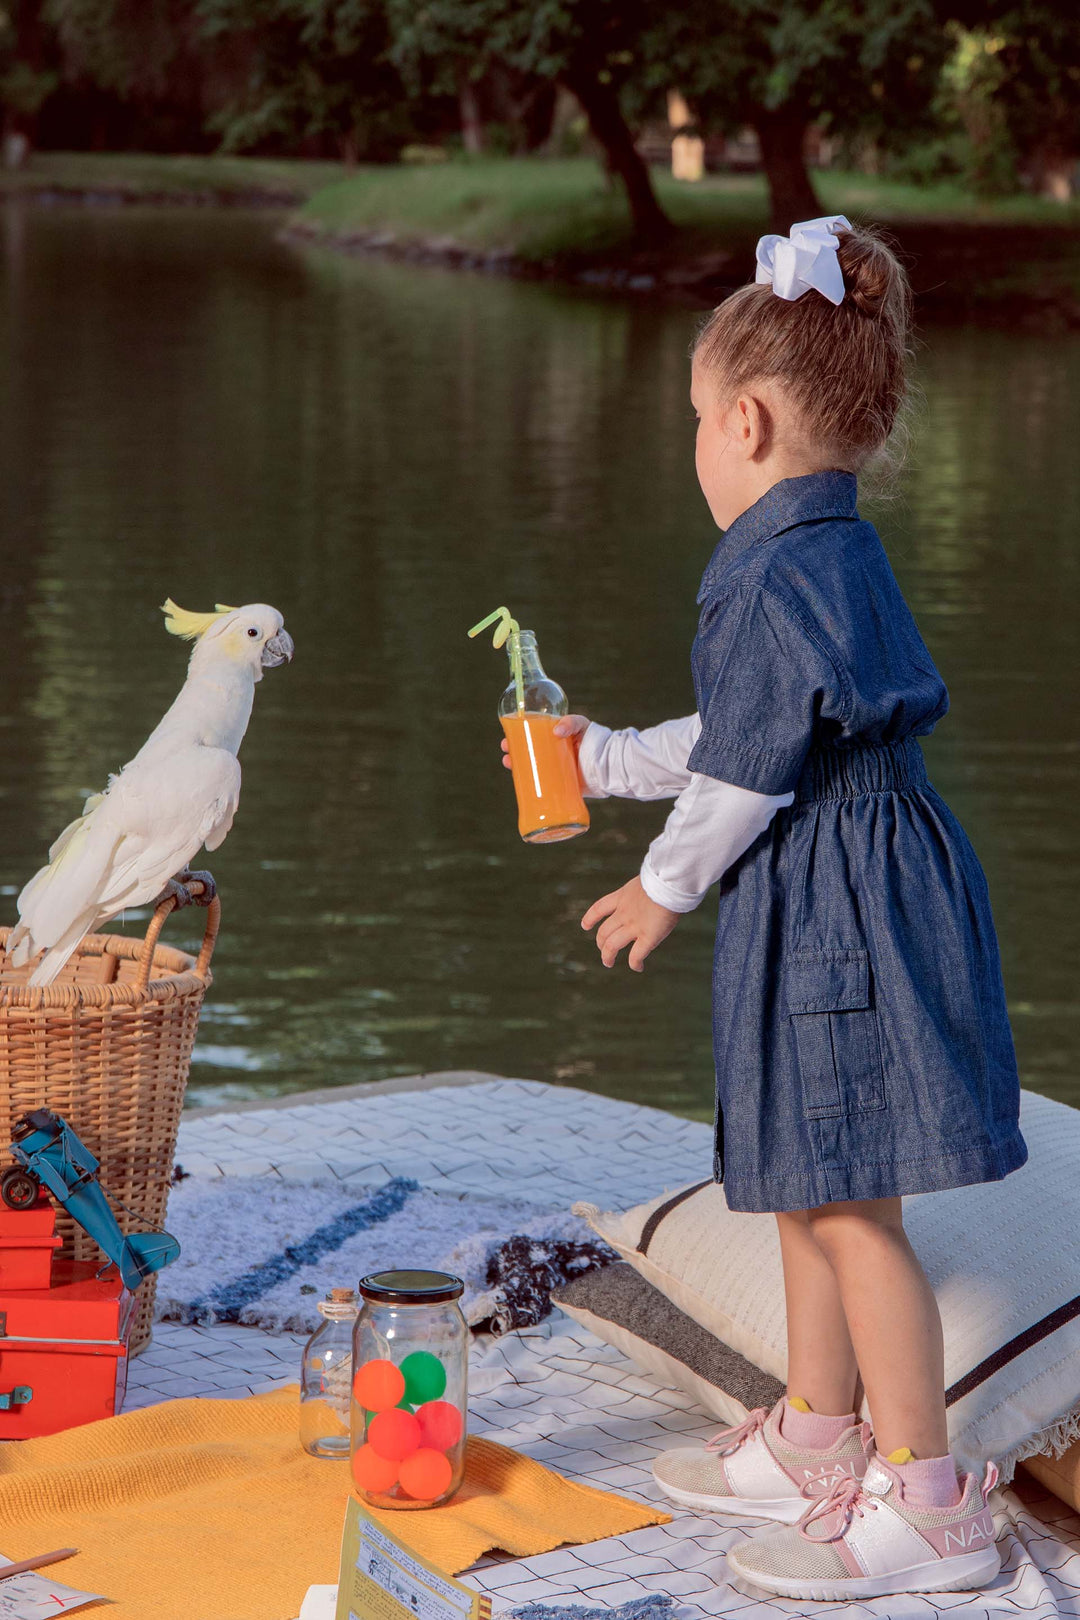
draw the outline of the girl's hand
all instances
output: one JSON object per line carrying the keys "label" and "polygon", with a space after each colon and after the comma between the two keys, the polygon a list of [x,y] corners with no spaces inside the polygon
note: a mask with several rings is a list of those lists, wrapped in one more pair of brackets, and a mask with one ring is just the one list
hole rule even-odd
{"label": "girl's hand", "polygon": [[614,965],[622,948],[629,946],[628,965],[633,971],[642,972],[647,957],[674,929],[681,915],[654,902],[645,891],[639,877],[635,877],[620,889],[602,897],[583,916],[581,926],[588,931],[601,921],[596,940],[604,966],[609,968]]}
{"label": "girl's hand", "polygon": [[[561,737],[580,738],[591,723],[587,717],[575,714],[562,717],[557,723],[554,729],[554,735]],[[512,769],[509,753],[509,745],[507,740],[504,736],[501,743],[503,758],[502,762],[505,769]]]}

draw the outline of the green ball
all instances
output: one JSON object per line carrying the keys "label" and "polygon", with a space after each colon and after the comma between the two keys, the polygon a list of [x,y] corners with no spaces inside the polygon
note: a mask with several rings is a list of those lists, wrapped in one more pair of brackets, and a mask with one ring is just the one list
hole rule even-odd
{"label": "green ball", "polygon": [[[403,1397],[403,1399],[397,1403],[398,1408],[410,1412],[414,1412],[414,1406],[409,1401],[407,1397]],[[377,1414],[373,1411],[363,1409],[365,1426],[369,1425],[373,1419]]]}
{"label": "green ball", "polygon": [[440,1399],[445,1392],[447,1385],[447,1375],[444,1366],[436,1356],[427,1351],[416,1351],[404,1358],[400,1365],[400,1369],[406,1380],[406,1399],[417,1405]]}

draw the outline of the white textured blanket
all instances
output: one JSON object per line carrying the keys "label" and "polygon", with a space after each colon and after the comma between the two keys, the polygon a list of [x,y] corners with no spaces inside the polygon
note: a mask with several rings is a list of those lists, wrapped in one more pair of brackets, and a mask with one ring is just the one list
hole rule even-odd
{"label": "white textured blanket", "polygon": [[[576,1090],[529,1082],[493,1080],[462,1089],[424,1090],[191,1120],[182,1127],[179,1158],[202,1177],[256,1176],[278,1185],[337,1176],[355,1200],[360,1189],[382,1187],[394,1175],[415,1178],[423,1186],[479,1195],[498,1190],[546,1209],[582,1198],[622,1209],[709,1174],[712,1132],[708,1126]],[[836,1616],[843,1620],[929,1620],[953,1615],[982,1620],[1080,1620],[1080,1518],[1034,1486],[997,1493],[996,1518],[1005,1568],[989,1592],[883,1600],[865,1605],[801,1604],[751,1597],[728,1584],[722,1553],[752,1528],[689,1515],[629,1536],[521,1560],[490,1559],[465,1579],[492,1596],[497,1615],[530,1602],[613,1607],[654,1592],[676,1597],[678,1620],[736,1616],[741,1620]],[[536,1328],[511,1333],[477,1354],[470,1377],[471,1428],[588,1483],[655,1500],[649,1465],[658,1450],[711,1434],[717,1426],[683,1393],[667,1389],[578,1325],[558,1316]],[[152,1377],[156,1346],[131,1369],[136,1383]],[[231,1329],[190,1330],[204,1352]],[[251,1331],[252,1345],[265,1344],[268,1362],[287,1341]],[[201,1385],[179,1386],[163,1382],[162,1394],[200,1394]]]}
{"label": "white textured blanket", "polygon": [[499,1331],[540,1319],[550,1309],[547,1295],[556,1279],[594,1263],[605,1252],[583,1221],[560,1208],[548,1209],[505,1197],[485,1199],[422,1190],[416,1181],[398,1176],[377,1189],[349,1193],[338,1183],[305,1186],[262,1178],[205,1181],[190,1177],[172,1189],[167,1226],[181,1243],[181,1258],[159,1275],[157,1319],[198,1324],[234,1322],[276,1332],[311,1331],[320,1321],[316,1303],[334,1286],[355,1286],[364,1274],[401,1267],[443,1269],[466,1282],[462,1308],[470,1324],[493,1322]]}

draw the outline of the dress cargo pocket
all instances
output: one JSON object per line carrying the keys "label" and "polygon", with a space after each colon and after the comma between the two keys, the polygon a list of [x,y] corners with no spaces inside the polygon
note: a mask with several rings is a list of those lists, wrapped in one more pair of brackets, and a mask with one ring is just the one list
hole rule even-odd
{"label": "dress cargo pocket", "polygon": [[806,1117],[823,1118],[884,1108],[886,1104],[883,1069],[875,1012],[871,1004],[868,952],[861,949],[795,950],[788,959],[784,975],[783,1006],[793,1025]]}

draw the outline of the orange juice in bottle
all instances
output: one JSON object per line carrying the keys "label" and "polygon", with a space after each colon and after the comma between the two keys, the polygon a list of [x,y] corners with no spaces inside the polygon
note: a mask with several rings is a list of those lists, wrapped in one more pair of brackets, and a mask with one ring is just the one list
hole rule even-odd
{"label": "orange juice in bottle", "polygon": [[568,701],[561,687],[547,677],[539,661],[534,632],[526,630],[513,631],[507,641],[513,671],[516,653],[519,657],[523,705],[520,709],[518,681],[513,679],[500,700],[499,715],[508,742],[522,839],[533,844],[570,839],[589,829],[589,814],[583,799],[577,760],[576,739],[554,735],[556,722],[568,712]]}
{"label": "orange juice in bottle", "polygon": [[495,632],[495,644],[507,646],[512,678],[501,699],[498,712],[507,739],[518,808],[518,823],[521,836],[528,843],[546,843],[566,840],[587,831],[590,817],[584,802],[577,760],[577,738],[555,736],[555,725],[568,711],[568,698],[560,686],[546,675],[539,661],[534,632],[521,629],[503,608],[469,632],[473,635],[501,616],[502,621]]}

